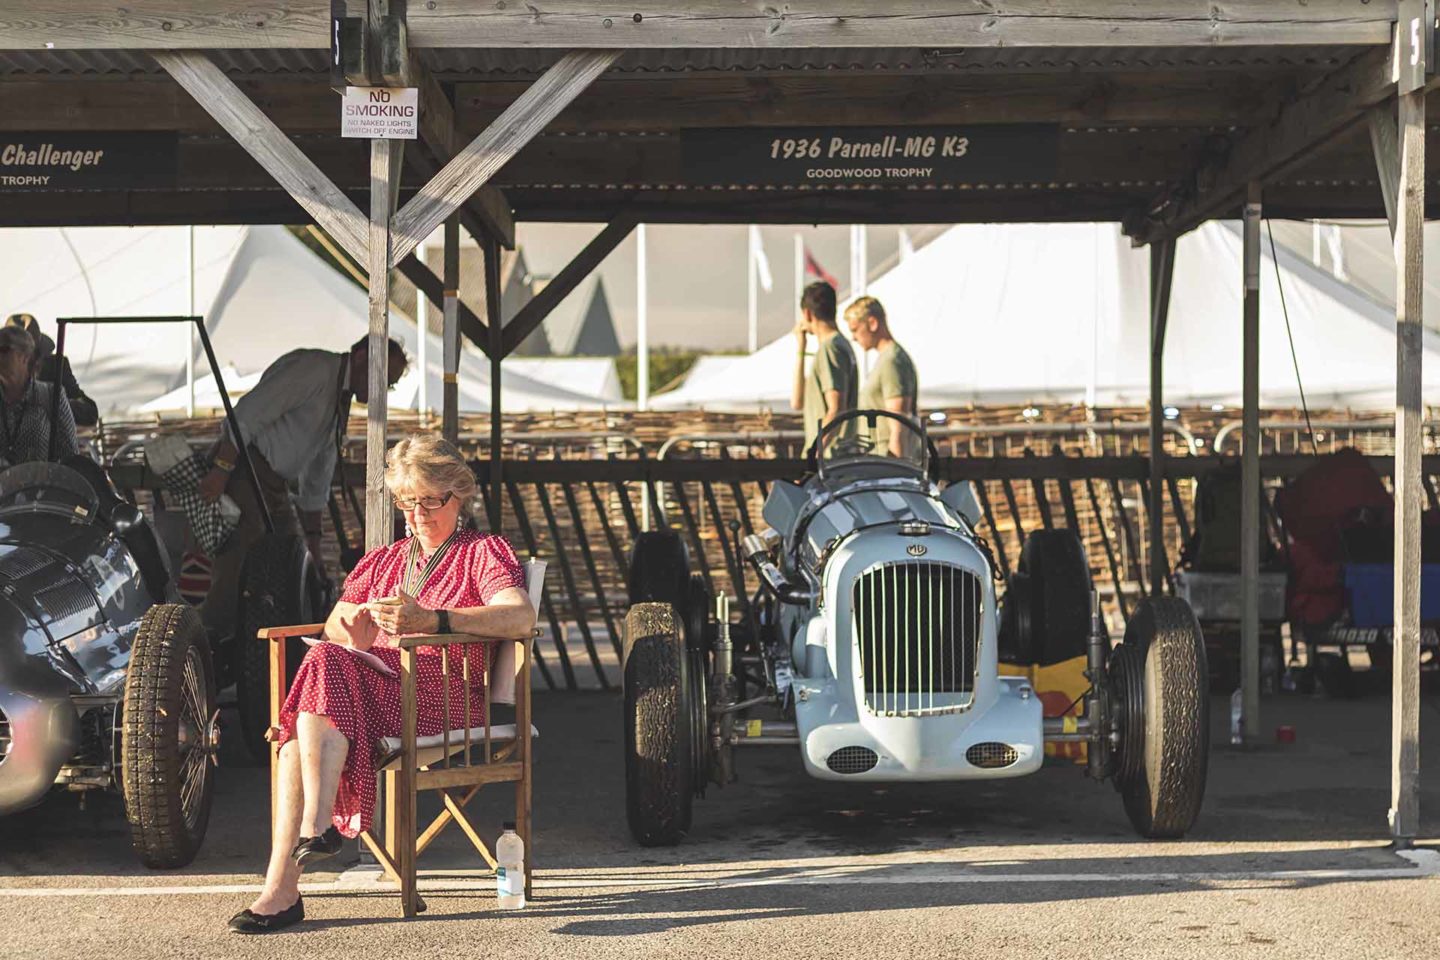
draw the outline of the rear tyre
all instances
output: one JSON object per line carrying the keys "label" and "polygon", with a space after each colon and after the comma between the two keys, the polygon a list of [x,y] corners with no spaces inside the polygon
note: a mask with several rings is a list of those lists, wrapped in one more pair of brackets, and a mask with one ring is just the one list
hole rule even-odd
{"label": "rear tyre", "polygon": [[205,836],[213,798],[214,780],[212,758],[219,743],[215,725],[216,695],[212,660],[204,628],[195,609],[182,603],[152,606],[144,615],[132,645],[125,686],[121,728],[121,786],[134,849],[146,866],[163,869],[183,867],[193,860]]}
{"label": "rear tyre", "polygon": [[[312,623],[323,615],[324,586],[303,539],[294,535],[273,534],[260,539],[248,550],[242,571],[240,605],[234,655],[238,707],[242,738],[253,759],[263,763],[270,755],[265,735],[270,725],[268,645],[255,639],[260,628]],[[297,670],[305,652],[303,641],[294,637],[287,642],[287,680]]]}
{"label": "rear tyre", "polygon": [[1002,660],[1013,663],[1051,665],[1085,655],[1089,631],[1091,580],[1088,563],[1079,537],[1070,529],[1035,530],[1026,537],[1017,572],[1010,578],[1001,612],[1000,645]]}
{"label": "rear tyre", "polygon": [[666,603],[642,603],[631,607],[626,616],[625,633],[624,705],[627,819],[633,836],[643,846],[675,845],[690,829],[697,763],[694,751],[693,710],[690,662],[675,609]]}
{"label": "rear tyre", "polygon": [[1109,674],[1121,740],[1115,779],[1131,823],[1142,836],[1153,839],[1175,839],[1186,835],[1200,813],[1207,778],[1209,738],[1208,668],[1203,637],[1188,604],[1177,598],[1147,599],[1130,618],[1123,644],[1112,653]]}

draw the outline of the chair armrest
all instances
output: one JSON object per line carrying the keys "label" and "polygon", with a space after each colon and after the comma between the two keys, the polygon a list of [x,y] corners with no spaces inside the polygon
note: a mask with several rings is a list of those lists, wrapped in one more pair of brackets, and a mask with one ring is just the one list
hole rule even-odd
{"label": "chair armrest", "polygon": [[516,638],[488,637],[466,634],[444,634],[442,635],[410,635],[394,639],[395,644],[402,649],[413,649],[424,646],[439,646],[458,645],[478,642],[497,643],[510,642],[523,643],[532,638]]}
{"label": "chair armrest", "polygon": [[268,627],[258,630],[257,637],[261,640],[320,634],[325,627],[324,623]]}

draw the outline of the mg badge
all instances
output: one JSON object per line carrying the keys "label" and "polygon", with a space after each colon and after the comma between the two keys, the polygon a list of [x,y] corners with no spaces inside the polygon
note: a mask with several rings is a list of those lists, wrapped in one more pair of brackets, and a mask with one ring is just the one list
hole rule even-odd
{"label": "mg badge", "polygon": [[927,552],[927,548],[924,544],[918,543],[912,543],[907,546],[907,553],[913,557],[919,557],[924,556]]}

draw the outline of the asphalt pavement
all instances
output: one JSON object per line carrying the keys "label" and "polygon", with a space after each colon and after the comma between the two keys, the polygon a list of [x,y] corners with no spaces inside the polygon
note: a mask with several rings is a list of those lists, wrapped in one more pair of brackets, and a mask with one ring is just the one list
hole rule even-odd
{"label": "asphalt pavement", "polygon": [[[757,748],[739,757],[740,782],[711,790],[696,804],[694,830],[678,848],[640,849],[630,840],[624,819],[620,703],[614,692],[537,695],[536,899],[518,914],[494,910],[493,879],[454,829],[420,860],[427,914],[403,921],[394,895],[349,849],[332,870],[307,875],[307,924],[280,935],[246,938],[226,932],[225,920],[254,894],[266,854],[267,777],[227,741],[207,841],[195,863],[173,872],[150,872],[135,862],[118,798],[57,796],[34,810],[0,821],[0,957],[441,957],[489,954],[522,958],[699,957],[945,958],[966,955],[1069,958],[1124,957],[1423,957],[1440,953],[1440,762],[1424,768],[1420,849],[1403,856],[1387,848],[1389,702],[1382,694],[1351,701],[1285,696],[1266,699],[1264,729],[1291,723],[1297,742],[1235,750],[1226,745],[1224,701],[1215,699],[1210,782],[1200,822],[1184,842],[1147,842],[1134,836],[1113,787],[1086,780],[1080,767],[1054,762],[1033,777],[979,784],[862,785],[806,779],[791,748]],[[505,818],[509,788],[490,788],[474,806],[481,829],[493,837]],[[1440,702],[1428,693],[1422,716],[1426,743],[1440,733]]]}

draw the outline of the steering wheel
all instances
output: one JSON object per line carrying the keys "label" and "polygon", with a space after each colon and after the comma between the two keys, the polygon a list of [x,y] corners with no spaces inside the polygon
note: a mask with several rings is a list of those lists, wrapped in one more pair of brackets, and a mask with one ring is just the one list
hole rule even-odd
{"label": "steering wheel", "polygon": [[[911,418],[891,411],[872,409],[858,409],[844,412],[822,427],[806,454],[806,468],[809,473],[819,473],[819,451],[825,447],[827,439],[852,420],[866,420],[873,432],[876,419],[882,417],[895,421],[917,437],[924,445],[927,452],[926,477],[933,482],[939,482],[939,452],[922,427]],[[859,436],[837,439],[831,448],[836,452],[846,456],[858,456],[872,453],[873,445]]]}

